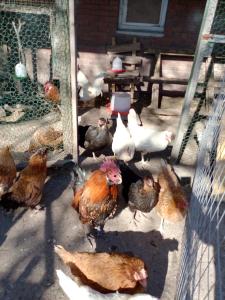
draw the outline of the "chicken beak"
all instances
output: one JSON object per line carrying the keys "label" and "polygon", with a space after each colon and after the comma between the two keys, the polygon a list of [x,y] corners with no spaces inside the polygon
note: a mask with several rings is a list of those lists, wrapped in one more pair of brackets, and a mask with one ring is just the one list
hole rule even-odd
{"label": "chicken beak", "polygon": [[145,288],[147,288],[147,279],[143,279],[139,281],[141,285]]}
{"label": "chicken beak", "polygon": [[121,184],[122,183],[122,179],[121,175],[118,179],[118,184]]}

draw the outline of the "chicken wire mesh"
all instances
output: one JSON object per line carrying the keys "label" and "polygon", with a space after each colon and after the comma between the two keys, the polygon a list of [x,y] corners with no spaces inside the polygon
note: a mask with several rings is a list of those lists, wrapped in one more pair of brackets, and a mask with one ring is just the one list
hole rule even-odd
{"label": "chicken wire mesh", "polygon": [[[214,108],[204,131],[200,145],[196,171],[193,183],[192,195],[190,202],[189,210],[186,221],[183,243],[183,248],[179,275],[178,278],[178,286],[176,299],[225,299],[225,82],[222,81],[220,90],[214,99]],[[225,69],[223,73],[225,78]]]}
{"label": "chicken wire mesh", "polygon": [[[225,43],[221,43],[216,41],[212,42],[209,41],[205,53],[202,53],[201,62],[198,71],[199,73],[197,82],[197,86],[195,90],[194,97],[187,121],[185,125],[186,130],[183,136],[177,159],[177,161],[184,161],[190,154],[190,147],[186,147],[194,138],[199,145],[203,129],[205,128],[205,124],[208,118],[212,104],[213,97],[218,93],[219,82],[224,68],[225,60]],[[219,0],[216,8],[215,13],[209,34],[218,35],[225,37],[225,0]],[[218,0],[208,0],[208,5],[206,5],[207,15],[205,23],[207,24],[208,20],[214,12],[214,3]],[[189,85],[191,85],[192,81],[189,81]],[[196,60],[196,64],[200,63]]]}
{"label": "chicken wire mesh", "polygon": [[[72,153],[71,137],[72,133],[71,114],[70,63],[68,8],[68,1],[54,0],[48,0],[44,1],[36,0],[27,1],[17,0],[0,1],[0,147],[10,145],[15,155],[16,160],[23,161],[27,159],[27,150],[33,150],[39,147],[46,146],[50,149],[49,160],[54,161],[64,157],[68,153]],[[46,97],[45,84],[48,81],[52,82],[60,94],[59,100],[55,101],[50,97]]]}

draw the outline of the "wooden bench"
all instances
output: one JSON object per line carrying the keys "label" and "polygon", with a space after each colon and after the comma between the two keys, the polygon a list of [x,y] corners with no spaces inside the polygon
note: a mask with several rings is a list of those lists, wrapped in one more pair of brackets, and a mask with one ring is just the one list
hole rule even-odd
{"label": "wooden bench", "polygon": [[170,96],[176,94],[176,96],[184,96],[185,91],[168,91],[163,89],[164,84],[171,84],[182,85],[186,86],[188,83],[188,78],[172,78],[163,76],[163,68],[162,63],[164,59],[165,61],[167,56],[169,59],[173,58],[177,58],[178,62],[180,57],[181,60],[193,61],[193,55],[180,54],[174,53],[175,54],[167,53],[154,53],[155,57],[155,63],[154,74],[149,76],[143,76],[143,81],[149,83],[149,90],[151,90],[151,100],[152,106],[156,107],[161,108],[162,101],[162,97],[165,95]]}

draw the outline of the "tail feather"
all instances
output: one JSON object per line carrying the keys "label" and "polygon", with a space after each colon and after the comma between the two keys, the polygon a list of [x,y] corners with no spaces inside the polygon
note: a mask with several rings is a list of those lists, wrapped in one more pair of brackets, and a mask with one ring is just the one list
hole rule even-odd
{"label": "tail feather", "polygon": [[161,159],[161,164],[162,170],[165,176],[171,181],[172,181],[172,182],[174,186],[178,186],[179,184],[179,182],[177,176],[174,171],[171,165],[168,164],[165,160]]}
{"label": "tail feather", "polygon": [[76,190],[77,186],[82,186],[86,180],[86,174],[85,170],[81,169],[82,168],[77,165],[73,170],[74,177],[72,181],[72,186],[73,190]]}

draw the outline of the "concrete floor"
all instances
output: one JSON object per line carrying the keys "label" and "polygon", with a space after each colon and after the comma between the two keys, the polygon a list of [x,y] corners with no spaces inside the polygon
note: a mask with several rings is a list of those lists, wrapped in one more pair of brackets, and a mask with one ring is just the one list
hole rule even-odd
{"label": "concrete floor", "polygon": [[[104,238],[97,239],[93,249],[86,239],[77,214],[70,205],[73,194],[71,184],[73,163],[68,163],[62,167],[49,169],[49,175],[44,189],[43,200],[46,209],[37,213],[31,210],[19,209],[12,214],[7,214],[0,209],[0,218],[1,222],[0,231],[0,299],[9,300],[24,300],[35,299],[51,300],[55,299],[60,300],[66,299],[58,284],[55,271],[59,268],[70,274],[68,270],[55,255],[53,250],[54,244],[62,244],[67,250],[90,251],[108,251],[131,252],[144,260],[148,268],[149,275],[148,292],[152,295],[161,299],[173,299],[175,294],[177,276],[181,246],[181,241],[184,222],[175,225],[166,223],[164,238],[159,231],[160,219],[154,210],[145,217],[141,217],[136,225],[133,220],[133,215],[127,207],[122,198],[119,199],[120,206],[116,216],[107,222],[105,228],[106,233]],[[154,110],[148,107],[141,108],[141,118],[144,123],[151,124],[161,129],[168,128],[176,132],[182,101],[181,99],[164,98],[162,110]],[[195,158],[197,147],[194,141],[191,141],[189,146],[180,165],[175,168],[181,179],[192,178],[194,170]],[[160,165],[160,155],[166,156],[167,152],[151,156],[151,161],[142,168],[138,154],[129,166],[143,175],[149,169],[156,178]],[[82,116],[82,124],[95,124],[99,116],[106,113],[104,108],[96,109],[90,110]],[[82,166],[89,170],[96,168],[105,156],[103,154],[95,161],[90,157],[81,156]]]}

